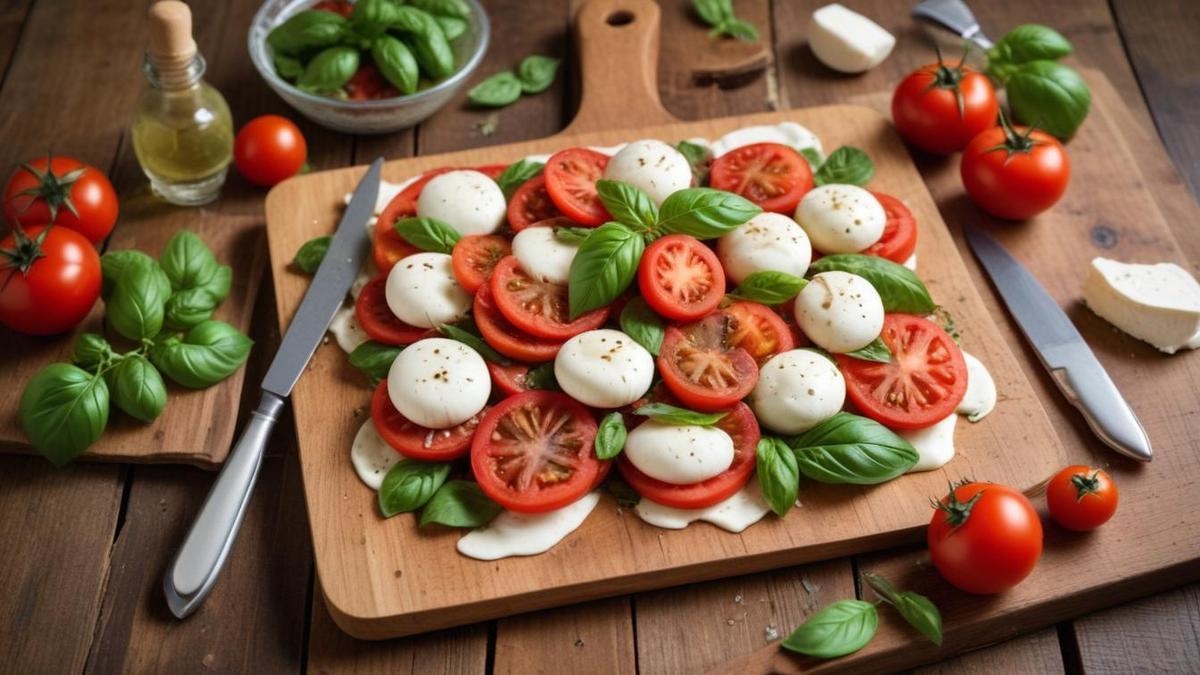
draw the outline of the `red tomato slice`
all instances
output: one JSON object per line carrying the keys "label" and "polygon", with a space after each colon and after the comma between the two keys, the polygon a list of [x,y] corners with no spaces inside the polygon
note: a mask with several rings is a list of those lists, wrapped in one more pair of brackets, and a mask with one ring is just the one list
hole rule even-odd
{"label": "red tomato slice", "polygon": [[527,275],[521,267],[515,256],[507,256],[497,265],[490,282],[493,297],[497,308],[517,328],[532,335],[550,340],[564,341],[585,331],[595,329],[603,325],[609,314],[608,307],[596,309],[573,320],[569,319],[567,286],[539,281]]}
{"label": "red tomato slice", "polygon": [[546,391],[529,391],[507,398],[489,411],[483,418],[470,450],[472,471],[484,493],[505,508],[522,513],[541,513],[561,508],[574,502],[593,488],[602,463],[595,456],[593,442],[598,426],[586,406],[561,393]]}
{"label": "red tomato slice", "polygon": [[355,310],[356,318],[363,329],[372,340],[392,345],[406,345],[437,334],[435,330],[416,327],[406,324],[394,315],[387,303],[385,293],[387,274],[381,274],[366,284],[360,292],[356,302]]}
{"label": "red tomato slice", "polygon": [[638,268],[638,282],[643,296],[654,311],[667,318],[682,321],[692,321],[707,315],[717,307],[725,293],[725,275],[718,258],[712,250],[692,237],[681,234],[663,236],[646,248]]}
{"label": "red tomato slice", "polygon": [[548,159],[543,173],[548,195],[561,212],[579,224],[597,226],[608,220],[610,216],[598,197],[595,182],[602,177],[609,160],[607,155],[585,148],[571,148],[556,153]]}
{"label": "red tomato slice", "polygon": [[634,490],[647,499],[666,506],[683,509],[699,509],[718,503],[730,497],[747,483],[756,465],[755,454],[761,434],[757,421],[749,407],[743,403],[739,403],[716,425],[731,436],[734,442],[735,455],[731,466],[723,473],[698,483],[679,485],[664,482],[650,477],[639,470],[623,455],[619,459],[618,468],[622,476]]}
{"label": "red tomato slice", "polygon": [[915,252],[917,240],[917,228],[915,219],[912,213],[902,201],[886,193],[872,192],[883,207],[888,218],[880,240],[861,253],[881,257],[900,264],[905,263]]}
{"label": "red tomato slice", "polygon": [[511,253],[511,247],[508,240],[498,235],[469,235],[459,240],[452,249],[452,272],[459,284],[469,293],[473,294],[490,279],[495,267],[500,260]]}
{"label": "red tomato slice", "polygon": [[801,199],[813,186],[813,175],[808,162],[794,148],[776,143],[756,143],[731,150],[714,161],[710,173],[710,185],[714,188],[739,194],[767,211],[792,215]]}
{"label": "red tomato slice", "polygon": [[401,259],[422,251],[408,242],[395,231],[394,224],[398,219],[416,216],[415,202],[401,194],[397,194],[388,204],[378,218],[373,235],[373,259],[380,273],[386,273]]}
{"label": "red tomato slice", "polygon": [[501,391],[507,396],[515,395],[528,390],[525,385],[525,379],[530,369],[528,365],[514,362],[507,366],[500,365],[489,361],[486,364],[493,383],[497,389]]}
{"label": "red tomato slice", "polygon": [[892,361],[887,363],[860,360],[841,354],[835,355],[847,384],[847,395],[863,414],[889,427],[897,429],[914,429],[928,427],[953,413],[965,395],[967,384],[966,364],[960,348],[942,328],[925,318],[906,314],[886,314],[880,338],[892,352]]}
{"label": "red tomato slice", "polygon": [[755,302],[743,301],[732,304],[723,310],[735,318],[736,322],[729,337],[730,344],[746,351],[760,365],[775,355],[795,348],[795,342],[791,329],[783,319],[771,308]]}
{"label": "red tomato slice", "polygon": [[487,412],[487,408],[465,422],[449,429],[438,430],[422,427],[405,418],[394,406],[387,391],[387,382],[385,378],[376,388],[371,401],[371,414],[377,430],[383,440],[399,453],[408,458],[425,461],[449,461],[466,455],[469,451],[472,439],[481,420]]}
{"label": "red tomato slice", "polygon": [[697,322],[683,326],[671,326],[666,329],[657,363],[663,382],[685,407],[702,411],[717,411],[731,408],[752,391],[758,379],[759,372],[754,360],[744,349],[732,346],[731,338],[736,320],[729,314],[717,312]]}
{"label": "red tomato slice", "polygon": [[546,192],[546,178],[541,174],[523,183],[515,192],[508,205],[508,219],[510,227],[514,232],[518,232],[540,221],[559,216],[562,214]]}
{"label": "red tomato slice", "polygon": [[532,336],[520,330],[510,323],[496,307],[490,285],[485,283],[474,296],[473,316],[484,340],[496,351],[509,358],[529,362],[546,362],[554,359],[564,341],[548,340]]}

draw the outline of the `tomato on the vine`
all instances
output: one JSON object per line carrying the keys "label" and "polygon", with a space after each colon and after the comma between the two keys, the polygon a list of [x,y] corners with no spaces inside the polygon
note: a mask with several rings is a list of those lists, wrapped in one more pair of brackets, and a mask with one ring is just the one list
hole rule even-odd
{"label": "tomato on the vine", "polygon": [[19,226],[0,243],[0,323],[18,332],[33,335],[49,335],[63,332],[75,326],[87,316],[100,294],[102,281],[100,259],[91,243],[78,232],[64,227],[36,227],[22,230]]}
{"label": "tomato on the vine", "polygon": [[1057,139],[1042,131],[1024,127],[1013,128],[1002,115],[1001,124],[978,134],[969,144],[963,154],[960,168],[963,184],[970,198],[985,211],[995,217],[1014,220],[1029,218],[1052,207],[1064,195],[1070,176],[1070,162],[1065,149]]}
{"label": "tomato on the vine", "polygon": [[1036,511],[1024,495],[1013,488],[993,483],[966,482],[952,487],[949,494],[938,502],[927,531],[927,542],[933,564],[947,581],[961,590],[976,594],[996,594],[1011,588],[1028,576],[1038,561],[1043,548],[1043,531]]}
{"label": "tomato on the vine", "polygon": [[3,191],[4,211],[10,223],[31,226],[54,224],[77,231],[93,243],[103,242],[115,225],[119,208],[117,195],[109,179],[98,169],[69,157],[53,156],[38,158],[22,164],[9,178]]}
{"label": "tomato on the vine", "polygon": [[944,64],[939,53],[939,62],[920,67],[909,75],[897,86],[892,99],[892,115],[897,130],[906,141],[924,151],[936,154],[947,154],[961,150],[979,133],[994,125],[999,109],[994,88],[986,76],[960,62],[953,66]]}
{"label": "tomato on the vine", "polygon": [[1048,508],[1051,516],[1058,524],[1067,529],[1077,531],[1086,531],[1094,529],[1107,522],[1116,511],[1119,499],[1119,490],[1105,470],[1082,465],[1072,465],[1057,473],[1049,482],[1046,495]]}
{"label": "tomato on the vine", "polygon": [[307,158],[307,144],[299,128],[290,120],[278,115],[263,115],[252,120],[242,127],[235,138],[234,151],[234,162],[239,172],[251,183],[260,186],[272,186],[300,172]]}

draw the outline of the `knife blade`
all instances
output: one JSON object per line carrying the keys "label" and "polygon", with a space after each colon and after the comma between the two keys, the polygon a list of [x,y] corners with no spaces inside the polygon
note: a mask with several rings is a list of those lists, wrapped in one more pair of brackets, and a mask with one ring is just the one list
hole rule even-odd
{"label": "knife blade", "polygon": [[1151,461],[1153,454],[1150,441],[1138,418],[1076,328],[1057,303],[1031,273],[993,238],[977,227],[963,225],[968,245],[987,273],[1008,309],[1062,393],[1081,413],[1098,438],[1117,452],[1140,461]]}
{"label": "knife blade", "polygon": [[375,211],[383,160],[378,158],[360,181],[339,223],[326,254],[290,324],[262,383],[262,398],[232,450],[164,578],[163,587],[171,613],[181,619],[192,613],[212,589],[225,563],[243,519],[273,426],[288,397],[345,298],[369,249],[368,221]]}

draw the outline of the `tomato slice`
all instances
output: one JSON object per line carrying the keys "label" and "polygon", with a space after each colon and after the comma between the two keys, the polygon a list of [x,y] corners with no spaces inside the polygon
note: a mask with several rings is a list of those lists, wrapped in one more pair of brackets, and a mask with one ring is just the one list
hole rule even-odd
{"label": "tomato slice", "polygon": [[598,426],[586,406],[561,393],[546,391],[529,391],[507,398],[484,415],[470,450],[472,471],[484,493],[505,508],[522,513],[541,513],[561,508],[576,501],[592,488],[601,469],[601,462],[595,456],[593,443]]}
{"label": "tomato slice", "polygon": [[469,293],[473,294],[490,279],[495,267],[500,260],[511,253],[511,246],[506,238],[496,235],[469,235],[459,240],[454,246],[452,252],[452,273],[459,284]]}
{"label": "tomato slice", "polygon": [[355,315],[362,328],[372,340],[392,345],[406,345],[437,334],[435,330],[416,327],[406,324],[394,315],[387,303],[385,293],[387,277],[386,273],[376,277],[366,284],[360,292],[355,304]]}
{"label": "tomato slice", "polygon": [[697,509],[711,506],[730,497],[747,483],[755,467],[755,457],[756,447],[761,437],[760,428],[754,415],[746,404],[739,403],[716,425],[733,437],[735,453],[733,462],[727,470],[707,480],[692,484],[678,485],[664,482],[648,476],[639,470],[623,454],[619,459],[618,470],[631,487],[645,498],[666,506],[683,509]]}
{"label": "tomato slice", "polygon": [[712,250],[694,238],[683,234],[671,234],[658,239],[645,250],[638,268],[638,283],[643,296],[654,311],[667,318],[682,321],[692,321],[707,315],[717,307],[725,293],[725,275],[718,258]]}
{"label": "tomato slice", "polygon": [[755,302],[741,301],[733,304],[722,310],[736,318],[736,323],[729,337],[729,343],[744,350],[760,365],[775,355],[795,348],[795,340],[790,328],[780,315],[769,307]]}
{"label": "tomato slice", "polygon": [[887,218],[883,232],[879,241],[861,252],[865,254],[879,256],[900,264],[905,263],[915,252],[917,241],[917,228],[915,219],[911,211],[900,199],[884,193],[873,192],[873,194],[884,208]]}
{"label": "tomato slice", "polygon": [[508,396],[515,395],[528,390],[525,384],[525,379],[530,369],[528,365],[514,362],[506,366],[490,362],[486,364],[494,386]]}
{"label": "tomato slice", "polygon": [[371,414],[380,437],[399,453],[408,458],[426,461],[448,461],[467,455],[476,429],[487,412],[487,408],[465,422],[449,429],[436,430],[423,427],[407,419],[394,407],[387,390],[387,382],[385,378],[377,387],[372,397]]}
{"label": "tomato slice", "polygon": [[484,284],[474,296],[473,313],[476,323],[484,340],[496,351],[509,358],[527,362],[546,362],[554,359],[564,341],[548,340],[532,336],[516,327],[504,317],[496,307],[490,284]]}
{"label": "tomato slice", "polygon": [[666,329],[657,364],[664,384],[687,408],[703,411],[717,411],[731,408],[752,391],[758,379],[758,369],[753,357],[742,348],[732,346],[731,340],[737,321],[731,314],[717,312],[697,322],[683,326],[671,326]]}
{"label": "tomato slice", "polygon": [[610,159],[607,155],[585,148],[572,148],[557,152],[549,158],[543,172],[547,194],[563,214],[580,224],[595,226],[602,224],[611,217],[599,199],[595,183],[602,175]]}
{"label": "tomato slice", "polygon": [[860,360],[841,354],[835,355],[847,384],[847,395],[863,414],[889,427],[900,429],[914,429],[928,427],[953,413],[965,395],[968,375],[961,349],[942,328],[927,319],[912,314],[886,314],[880,338],[892,352],[892,361],[887,363]]}
{"label": "tomato slice", "polygon": [[378,218],[373,233],[373,259],[378,270],[385,274],[401,259],[422,251],[405,240],[395,230],[394,225],[397,220],[416,215],[415,202],[401,194],[397,194],[388,204]]}
{"label": "tomato slice", "polygon": [[508,205],[507,215],[510,227],[516,233],[540,221],[560,216],[561,213],[546,191],[546,180],[544,175],[540,174],[523,183],[515,192]]}
{"label": "tomato slice", "polygon": [[813,175],[807,160],[791,147],[775,143],[756,143],[731,150],[714,161],[709,175],[711,187],[739,194],[767,211],[792,215],[801,199],[813,186]]}
{"label": "tomato slice", "polygon": [[585,331],[595,329],[603,325],[609,314],[608,306],[593,310],[573,320],[569,319],[567,286],[536,280],[525,273],[515,256],[507,256],[498,263],[490,282],[493,297],[497,308],[517,328],[532,335],[550,340],[564,341]]}

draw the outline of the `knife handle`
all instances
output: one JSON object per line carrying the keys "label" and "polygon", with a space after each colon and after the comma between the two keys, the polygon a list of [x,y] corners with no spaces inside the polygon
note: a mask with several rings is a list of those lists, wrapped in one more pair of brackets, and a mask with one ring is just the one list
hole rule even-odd
{"label": "knife handle", "polygon": [[164,589],[170,610],[177,618],[184,618],[194,611],[211,590],[227,558],[241,524],[261,466],[266,446],[278,416],[284,405],[284,399],[266,391],[233,448],[164,578]]}

